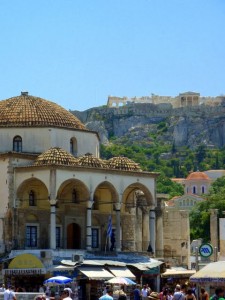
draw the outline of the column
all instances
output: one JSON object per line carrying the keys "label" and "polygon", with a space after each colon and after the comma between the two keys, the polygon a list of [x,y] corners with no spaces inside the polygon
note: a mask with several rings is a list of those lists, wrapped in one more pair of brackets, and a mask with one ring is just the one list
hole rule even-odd
{"label": "column", "polygon": [[150,231],[150,244],[152,248],[152,251],[155,255],[155,210],[151,209],[150,212],[149,216],[150,220],[149,219]]}
{"label": "column", "polygon": [[140,250],[145,251],[149,250],[148,249],[149,243],[149,238],[150,234],[149,229],[150,228],[149,223],[149,207],[145,207],[147,208],[142,208],[143,212],[142,219],[142,249]]}
{"label": "column", "polygon": [[156,253],[157,253],[156,255],[161,257],[162,256],[163,256],[164,243],[163,240],[163,214],[162,209],[163,211],[163,205],[164,201],[161,199],[157,199],[157,203],[158,203],[156,210]]}
{"label": "column", "polygon": [[55,250],[56,248],[56,201],[54,200],[50,200],[50,249]]}
{"label": "column", "polygon": [[91,201],[88,201],[88,205],[86,215],[86,220],[87,218],[86,223],[86,250],[92,250],[92,209],[93,201],[89,200]]}
{"label": "column", "polygon": [[115,204],[116,210],[116,250],[117,252],[121,251],[121,205],[122,204],[119,203]]}
{"label": "column", "polygon": [[214,247],[218,247],[218,209],[210,209],[210,233],[211,243],[213,246]]}

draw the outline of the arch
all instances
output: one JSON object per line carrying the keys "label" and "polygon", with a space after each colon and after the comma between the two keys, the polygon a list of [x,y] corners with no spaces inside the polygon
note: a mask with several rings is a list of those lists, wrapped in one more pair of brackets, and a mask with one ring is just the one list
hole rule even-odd
{"label": "arch", "polygon": [[73,136],[70,140],[70,153],[75,156],[77,156],[78,151],[77,146],[77,139],[74,137]]}
{"label": "arch", "polygon": [[87,206],[88,202],[90,199],[90,195],[89,190],[85,184],[81,181],[77,179],[71,178],[62,183],[58,190],[57,195],[58,203],[57,203],[60,208],[61,205],[68,204],[77,204],[85,206]]}
{"label": "arch", "polygon": [[22,140],[21,136],[18,136],[18,135],[14,137],[13,140],[13,151],[18,152],[22,152]]}
{"label": "arch", "polygon": [[131,210],[136,208],[137,207],[144,208],[152,206],[156,205],[155,204],[154,199],[151,193],[148,189],[147,187],[142,184],[137,182],[130,185],[124,190],[122,202],[123,203],[122,210],[124,212],[131,212]]}
{"label": "arch", "polygon": [[117,192],[115,187],[109,182],[108,181],[104,181],[97,186],[93,194],[93,198],[94,202],[93,206],[93,210],[97,210],[99,211],[108,213],[113,211],[115,208],[115,204],[118,203],[119,199],[119,196]]}
{"label": "arch", "polygon": [[67,225],[67,249],[80,249],[81,247],[81,227],[76,223],[71,223]]}
{"label": "arch", "polygon": [[[48,190],[45,184],[40,180],[34,177],[32,177],[22,182],[18,188],[17,189],[16,194],[16,198],[17,206],[22,208],[26,208],[30,206],[36,206],[39,208],[48,208],[49,210],[49,206],[48,195],[49,195]],[[32,204],[32,201],[34,205],[30,205]]]}

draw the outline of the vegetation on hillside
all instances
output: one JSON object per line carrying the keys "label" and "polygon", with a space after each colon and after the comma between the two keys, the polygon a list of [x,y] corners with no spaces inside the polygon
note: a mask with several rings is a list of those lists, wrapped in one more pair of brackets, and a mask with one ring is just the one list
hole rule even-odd
{"label": "vegetation on hillside", "polygon": [[[141,142],[135,143],[136,142],[130,143],[123,139],[115,139],[111,139],[110,144],[106,146],[102,145],[101,148],[101,158],[108,159],[114,156],[125,156],[140,164],[142,170],[152,172],[159,172],[160,174],[157,180],[157,193],[168,193],[172,197],[176,195],[183,195],[183,190],[182,186],[170,180],[172,178],[184,178],[188,176],[189,172],[198,170],[203,171],[211,169],[225,169],[225,148],[219,149],[207,149],[205,145],[200,145],[196,150],[192,150],[188,147],[176,148],[174,144],[170,145],[157,143],[147,143],[144,140],[144,146]],[[165,128],[163,125],[160,129]]]}
{"label": "vegetation on hillside", "polygon": [[209,193],[206,198],[206,201],[203,201],[197,204],[191,212],[190,215],[191,240],[199,238],[202,238],[204,242],[210,242],[210,209],[218,209],[218,217],[225,217],[223,213],[225,210],[225,175],[224,177],[219,178],[213,183]]}

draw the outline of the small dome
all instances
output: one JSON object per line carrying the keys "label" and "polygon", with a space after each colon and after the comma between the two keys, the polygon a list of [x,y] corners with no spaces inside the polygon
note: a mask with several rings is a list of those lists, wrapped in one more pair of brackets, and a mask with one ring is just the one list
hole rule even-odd
{"label": "small dome", "polygon": [[207,174],[206,174],[203,172],[202,172],[196,171],[198,172],[193,172],[189,174],[186,180],[210,180],[210,179]]}
{"label": "small dome", "polygon": [[0,101],[0,127],[56,127],[76,129],[83,130],[87,130],[83,124],[71,113],[60,106],[54,103],[38,97],[31,96],[26,92],[22,92],[20,96],[14,97],[4,100]]}
{"label": "small dome", "polygon": [[129,159],[126,157],[118,156],[120,157],[114,157],[108,160],[107,164],[110,169],[124,170],[129,171],[138,171],[138,172],[142,171],[139,165],[140,164],[135,163],[133,160]]}
{"label": "small dome", "polygon": [[102,160],[94,156],[90,153],[87,153],[83,156],[78,158],[78,165],[85,167],[90,167],[101,168],[105,168],[106,166],[105,162]]}
{"label": "small dome", "polygon": [[38,156],[34,163],[35,166],[58,165],[73,166],[78,165],[78,159],[77,159],[69,153],[61,148],[55,147],[56,148],[51,148],[45,152]]}

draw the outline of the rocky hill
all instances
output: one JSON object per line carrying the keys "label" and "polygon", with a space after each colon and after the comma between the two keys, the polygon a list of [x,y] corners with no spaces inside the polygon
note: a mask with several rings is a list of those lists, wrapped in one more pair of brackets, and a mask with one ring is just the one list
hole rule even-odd
{"label": "rocky hill", "polygon": [[121,140],[130,143],[136,142],[142,145],[151,143],[155,138],[163,143],[179,146],[188,146],[193,149],[202,144],[212,148],[222,148],[225,144],[225,105],[215,106],[215,107],[203,105],[183,108],[173,108],[168,104],[132,104],[117,108],[100,107],[92,108],[82,112],[78,111],[70,111],[75,115],[90,129],[98,132],[102,143],[106,145],[113,136],[117,141]]}

